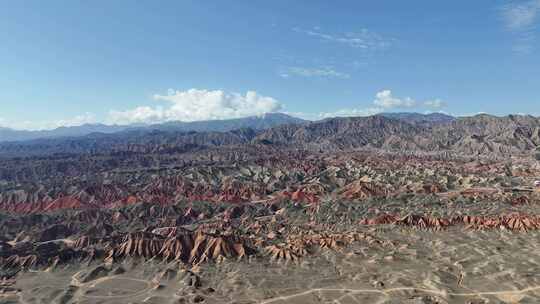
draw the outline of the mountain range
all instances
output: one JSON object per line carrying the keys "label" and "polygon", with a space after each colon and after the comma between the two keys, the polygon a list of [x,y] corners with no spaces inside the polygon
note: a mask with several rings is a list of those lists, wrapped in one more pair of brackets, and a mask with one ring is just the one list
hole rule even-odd
{"label": "mountain range", "polygon": [[172,121],[159,124],[141,124],[119,125],[91,124],[86,124],[79,126],[61,127],[51,130],[41,130],[37,131],[21,130],[0,127],[0,142],[15,141],[22,141],[49,138],[74,137],[78,137],[96,133],[110,134],[127,131],[151,131],[155,130],[175,132],[188,132],[192,131],[199,132],[224,132],[231,131],[236,129],[249,128],[256,130],[261,130],[284,124],[297,124],[307,122],[304,120],[281,113],[268,113],[263,115],[235,119],[188,122]]}
{"label": "mountain range", "polygon": [[[310,122],[305,120],[282,113],[268,113],[260,116],[254,116],[242,118],[222,120],[213,120],[189,122],[174,121],[166,122],[159,124],[140,124],[118,125],[94,124],[84,124],[79,126],[61,127],[50,130],[38,130],[34,131],[26,130],[17,130],[8,128],[0,127],[0,142],[11,142],[32,140],[39,139],[47,139],[69,137],[80,137],[95,133],[110,134],[129,131],[155,131],[182,132],[225,132],[239,129],[248,128],[255,130],[263,130],[282,125],[291,124],[302,124]],[[382,113],[377,115],[403,121],[410,123],[429,125],[454,121],[455,117],[440,113],[423,114],[417,113]]]}
{"label": "mountain range", "polygon": [[[162,153],[181,153],[219,147],[232,146],[261,145],[291,149],[317,151],[344,151],[358,149],[378,149],[386,151],[449,152],[467,155],[499,155],[532,154],[540,144],[540,119],[532,116],[512,115],[500,117],[485,114],[468,117],[452,118],[444,115],[422,117],[417,115],[402,114],[389,117],[385,115],[377,115],[366,117],[356,117],[334,118],[313,122],[289,119],[285,116],[272,116],[273,120],[268,121],[264,118],[243,120],[228,123],[227,128],[239,127],[229,131],[219,123],[200,123],[198,130],[204,129],[209,131],[178,131],[190,128],[173,124],[166,127],[130,129],[111,134],[94,133],[79,137],[55,138],[47,138],[21,142],[5,143],[0,144],[0,157],[64,154]],[[252,124],[243,123],[248,121]]]}

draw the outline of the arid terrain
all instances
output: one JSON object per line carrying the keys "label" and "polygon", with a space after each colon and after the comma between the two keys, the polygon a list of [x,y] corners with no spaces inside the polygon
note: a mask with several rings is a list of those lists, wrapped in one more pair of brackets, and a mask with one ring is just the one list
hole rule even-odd
{"label": "arid terrain", "polygon": [[222,132],[135,131],[0,144],[0,303],[411,303],[540,303],[540,190],[533,183],[540,178],[540,119],[530,116],[478,116],[446,120],[417,120],[381,116],[331,119],[310,123],[286,124],[260,130],[246,128]]}

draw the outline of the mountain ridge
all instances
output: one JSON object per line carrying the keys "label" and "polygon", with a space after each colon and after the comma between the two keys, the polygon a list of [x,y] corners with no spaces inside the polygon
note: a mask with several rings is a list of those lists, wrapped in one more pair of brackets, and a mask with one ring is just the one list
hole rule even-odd
{"label": "mountain ridge", "polygon": [[83,137],[48,139],[0,144],[0,157],[63,154],[154,153],[183,152],[227,146],[271,145],[285,149],[293,149],[319,151],[343,151],[368,148],[387,151],[452,152],[470,155],[493,154],[509,156],[515,154],[532,153],[540,144],[540,119],[532,116],[511,115],[503,117],[484,115],[457,118],[451,121],[432,124],[385,117],[380,115],[364,117],[343,117],[299,124],[283,124],[271,128],[259,130],[244,128],[224,132],[212,131],[205,132],[158,130],[133,130],[110,134],[95,133]]}
{"label": "mountain ridge", "polygon": [[17,130],[0,126],[0,142],[16,142],[40,139],[50,139],[66,137],[79,137],[97,133],[111,134],[128,131],[140,130],[144,131],[159,130],[164,131],[187,132],[191,131],[202,132],[210,132],[215,131],[224,132],[244,128],[251,128],[255,130],[265,129],[282,124],[292,124],[305,123],[305,120],[281,113],[268,113],[258,116],[250,116],[241,118],[222,120],[213,120],[189,122],[174,121],[157,124],[140,124],[120,125],[92,124],[84,124],[79,126],[65,127],[60,127],[50,130],[39,130],[35,131],[23,130]]}

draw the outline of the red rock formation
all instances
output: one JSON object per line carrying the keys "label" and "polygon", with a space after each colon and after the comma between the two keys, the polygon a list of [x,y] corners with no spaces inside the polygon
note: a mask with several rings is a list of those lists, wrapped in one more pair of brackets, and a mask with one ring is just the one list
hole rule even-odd
{"label": "red rock formation", "polygon": [[398,219],[399,218],[395,215],[387,214],[383,214],[374,218],[366,218],[361,220],[360,223],[362,225],[375,225],[390,224],[394,224]]}
{"label": "red rock formation", "polygon": [[99,241],[98,239],[87,236],[82,236],[76,239],[75,239],[72,245],[73,248],[79,250],[86,249],[91,246],[99,243]]}
{"label": "red rock formation", "polygon": [[108,256],[117,258],[120,257],[139,257],[150,258],[154,257],[158,255],[163,245],[164,241],[160,236],[151,233],[141,232],[137,232],[135,233],[131,233],[125,236],[120,244],[116,247],[110,250]]}
{"label": "red rock formation", "polygon": [[194,238],[193,248],[190,254],[189,262],[193,264],[198,264],[203,262],[220,260],[230,258],[242,258],[248,255],[251,251],[246,245],[244,241],[233,236],[215,235],[207,234],[201,231],[198,231]]}
{"label": "red rock formation", "polygon": [[272,260],[277,261],[291,261],[295,262],[299,260],[299,258],[308,253],[307,249],[304,244],[286,244],[282,243],[280,244],[270,245],[265,248],[265,252],[269,255]]}
{"label": "red rock formation", "polygon": [[167,260],[176,260],[181,261],[185,263],[189,262],[191,257],[191,253],[194,247],[193,233],[184,233],[182,234],[178,234],[173,237],[166,239],[159,253],[161,257]]}
{"label": "red rock formation", "polygon": [[13,255],[9,257],[5,259],[4,259],[2,267],[7,268],[31,268],[37,266],[40,258],[36,255],[29,255],[25,256]]}
{"label": "red rock formation", "polygon": [[381,185],[377,184],[373,182],[367,182],[361,179],[351,183],[345,186],[341,191],[341,197],[351,200],[363,200],[371,197],[380,196],[386,196],[389,192],[387,188]]}

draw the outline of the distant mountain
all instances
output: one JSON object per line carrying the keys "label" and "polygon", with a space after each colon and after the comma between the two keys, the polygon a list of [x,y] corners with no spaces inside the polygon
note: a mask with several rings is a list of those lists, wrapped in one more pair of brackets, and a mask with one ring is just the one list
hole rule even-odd
{"label": "distant mountain", "polygon": [[244,118],[223,120],[195,121],[197,122],[182,122],[176,121],[153,125],[148,126],[147,128],[155,130],[166,131],[189,132],[189,131],[204,132],[225,132],[234,130],[247,128],[255,130],[264,130],[281,125],[294,124],[300,124],[307,123],[307,121],[281,113],[268,113],[260,116],[253,116]]}
{"label": "distant mountain", "polygon": [[395,119],[403,121],[410,123],[430,124],[447,123],[456,120],[456,118],[452,116],[442,113],[435,113],[425,114],[405,112],[400,112],[396,113],[382,113],[377,115],[385,117]]}
{"label": "distant mountain", "polygon": [[15,130],[7,128],[0,128],[0,142],[33,140],[38,139],[47,139],[67,137],[78,137],[96,133],[111,134],[126,131],[147,131],[156,130],[172,132],[188,132],[192,131],[201,132],[225,132],[245,128],[249,128],[255,130],[262,130],[285,124],[301,124],[307,121],[281,113],[269,113],[263,115],[236,119],[187,122],[168,122],[161,124],[146,125],[142,124],[124,125],[87,124],[79,126],[67,127],[62,127],[51,130],[32,131],[20,130]]}
{"label": "distant mountain", "polygon": [[51,130],[28,131],[26,130],[15,130],[7,128],[0,128],[0,142],[11,141],[21,141],[45,138],[74,137],[82,136],[94,133],[113,133],[123,131],[132,127],[130,126],[106,125],[102,124],[85,124],[80,126],[66,127],[61,127]]}
{"label": "distant mountain", "polygon": [[[483,114],[470,117],[462,117],[442,122],[428,123],[424,120],[412,120],[408,121],[402,116],[398,115],[398,119],[379,115],[368,117],[334,118],[303,125],[291,126],[281,126],[266,130],[257,136],[258,140],[276,144],[295,145],[309,149],[330,150],[341,150],[354,149],[362,147],[375,148],[391,151],[449,151],[471,155],[490,154],[508,155],[523,153],[532,153],[540,144],[540,119],[532,116],[512,115],[501,117]],[[413,119],[420,116],[412,115]]]}
{"label": "distant mountain", "polygon": [[[206,129],[217,128],[214,122],[195,125],[200,132],[183,131],[184,125],[169,124],[166,130],[158,130],[155,126],[109,134],[95,133],[80,137],[69,137],[0,144],[0,157],[64,154],[102,154],[125,155],[145,153],[183,153],[223,147],[256,147],[262,145],[279,149],[294,149],[330,152],[369,148],[390,151],[438,152],[451,152],[467,155],[493,155],[506,156],[524,154],[532,155],[540,144],[540,118],[531,116],[513,115],[502,117],[487,115],[478,115],[471,117],[461,117],[445,122],[428,123],[426,119],[409,121],[377,115],[368,117],[350,117],[332,118],[314,122],[288,123],[287,117],[271,115],[270,117],[251,118],[239,121],[229,121],[220,128],[235,128],[231,131],[200,131]],[[240,128],[242,122],[258,122],[253,125],[262,128],[271,124],[264,124],[259,120],[276,119],[273,123],[281,123],[275,127],[263,129]]]}
{"label": "distant mountain", "polygon": [[395,146],[395,141],[406,145],[401,147],[408,150],[414,150],[418,148],[415,142],[415,136],[424,132],[424,128],[402,120],[390,118],[380,115],[365,117],[343,117],[327,119],[321,121],[313,122],[307,125],[281,126],[266,130],[257,136],[258,140],[279,144],[298,145],[308,149],[337,150],[343,150],[363,147],[388,148]]}

